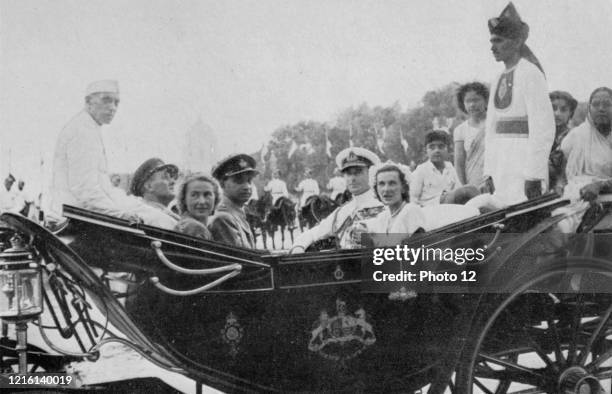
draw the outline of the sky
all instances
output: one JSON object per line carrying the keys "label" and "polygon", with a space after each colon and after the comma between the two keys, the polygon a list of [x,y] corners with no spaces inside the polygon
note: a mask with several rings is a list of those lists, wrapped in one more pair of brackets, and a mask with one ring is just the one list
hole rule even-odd
{"label": "sky", "polygon": [[[492,58],[486,20],[501,13],[506,0],[230,0],[218,1],[196,0],[0,0],[0,170],[4,175],[9,171],[40,188],[50,177],[52,154],[58,133],[83,106],[84,89],[91,80],[116,79],[120,83],[121,101],[115,120],[103,129],[110,172],[131,172],[148,157],[159,156],[167,161],[183,163],[184,135],[199,120],[213,130],[218,147],[216,155],[221,157],[233,152],[256,152],[278,127],[304,120],[331,121],[342,110],[365,102],[372,106],[389,106],[398,101],[404,109],[416,106],[425,92],[453,82],[490,81],[503,67]],[[515,0],[515,4],[523,20],[531,26],[528,43],[544,67],[550,90],[567,90],[583,102],[597,86],[612,86],[612,0]]]}

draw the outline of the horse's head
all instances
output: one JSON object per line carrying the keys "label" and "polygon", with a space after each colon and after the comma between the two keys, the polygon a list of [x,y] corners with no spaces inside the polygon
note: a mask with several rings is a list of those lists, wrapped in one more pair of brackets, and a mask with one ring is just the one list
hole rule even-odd
{"label": "horse's head", "polygon": [[324,218],[328,216],[337,206],[334,201],[325,195],[318,196],[312,196],[308,198],[302,210],[303,218],[307,221],[309,226],[312,226],[318,223]]}
{"label": "horse's head", "polygon": [[268,191],[263,194],[263,195],[260,199],[260,203],[261,209],[265,211],[269,211],[272,207],[273,198],[271,193]]}
{"label": "horse's head", "polygon": [[339,194],[338,195],[335,200],[335,204],[339,206],[340,205],[342,205],[352,199],[352,195],[348,189],[346,189],[343,193]]}
{"label": "horse's head", "polygon": [[269,219],[272,223],[280,225],[292,224],[295,219],[296,215],[295,210],[295,203],[288,198],[283,196],[279,198],[273,206],[271,206],[270,212]]}
{"label": "horse's head", "polygon": [[284,212],[286,218],[291,221],[295,220],[296,216],[295,203],[290,199],[286,197],[281,197],[280,206],[280,207]]}
{"label": "horse's head", "polygon": [[266,212],[268,212],[271,206],[271,197],[269,193],[265,193],[262,197],[256,200],[249,200],[245,207],[245,211],[248,215],[255,216],[261,219],[265,217]]}
{"label": "horse's head", "polygon": [[315,216],[321,219],[325,218],[332,212],[337,208],[337,204],[326,195],[317,196],[317,199],[313,201],[312,209]]}

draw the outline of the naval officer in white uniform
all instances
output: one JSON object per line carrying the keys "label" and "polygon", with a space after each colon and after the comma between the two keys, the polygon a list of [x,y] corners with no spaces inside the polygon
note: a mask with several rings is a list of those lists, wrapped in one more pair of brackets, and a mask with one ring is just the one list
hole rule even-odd
{"label": "naval officer in white uniform", "polygon": [[336,158],[336,162],[346,180],[348,190],[353,194],[353,199],[335,210],[318,225],[303,233],[295,241],[290,252],[297,253],[302,252],[314,242],[330,237],[336,237],[340,247],[344,249],[357,248],[361,246],[354,243],[351,236],[351,229],[367,219],[371,219],[377,215],[384,209],[384,205],[375,196],[369,182],[369,167],[380,164],[380,159],[372,152],[363,148],[347,148],[339,153]]}

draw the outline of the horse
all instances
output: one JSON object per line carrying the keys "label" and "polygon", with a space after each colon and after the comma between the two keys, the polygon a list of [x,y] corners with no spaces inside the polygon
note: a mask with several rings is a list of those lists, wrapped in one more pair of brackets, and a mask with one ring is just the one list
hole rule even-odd
{"label": "horse", "polygon": [[253,199],[249,200],[245,207],[246,218],[255,239],[257,238],[258,232],[262,237],[263,247],[267,249],[267,231],[268,233],[267,219],[271,206],[271,199],[268,205],[266,200],[262,198],[263,199]]}
{"label": "horse", "polygon": [[312,195],[306,200],[305,204],[300,210],[300,225],[301,229],[305,224],[309,228],[311,228],[317,224],[323,219],[333,212],[337,207],[339,205],[326,195]]}
{"label": "horse", "polygon": [[347,189],[342,193],[338,194],[334,200],[334,201],[338,207],[349,201],[352,199],[352,195],[348,189]]}
{"label": "horse", "polygon": [[271,208],[267,220],[267,227],[272,240],[272,246],[274,250],[275,248],[274,233],[278,225],[280,227],[282,247],[283,249],[285,245],[285,228],[287,227],[289,231],[292,244],[294,240],[293,230],[296,217],[295,203],[286,197],[280,197],[273,205],[271,204],[272,198],[270,193],[266,192],[264,196],[264,201],[269,201]]}

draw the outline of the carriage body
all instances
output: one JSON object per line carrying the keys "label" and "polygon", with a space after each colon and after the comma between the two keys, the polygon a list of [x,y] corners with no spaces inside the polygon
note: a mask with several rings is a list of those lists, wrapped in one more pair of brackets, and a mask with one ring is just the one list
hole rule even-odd
{"label": "carriage body", "polygon": [[[407,392],[430,384],[430,393],[443,392],[456,370],[459,377],[473,373],[478,362],[465,353],[466,344],[481,331],[482,312],[494,308],[523,284],[524,275],[509,280],[504,268],[523,262],[519,271],[528,276],[538,255],[538,238],[560,221],[550,213],[567,202],[550,196],[463,221],[407,241],[412,245],[448,245],[453,246],[495,244],[488,256],[490,278],[504,284],[494,296],[480,292],[445,294],[444,286],[410,299],[390,292],[363,293],[363,265],[372,255],[369,249],[324,251],[299,255],[283,255],[230,247],[142,225],[131,225],[127,222],[67,206],[64,212],[71,222],[72,240],[68,246],[42,228],[17,216],[5,215],[4,220],[16,231],[27,234],[43,259],[57,263],[65,274],[82,284],[99,308],[107,310],[111,325],[119,329],[129,340],[163,365],[172,366],[195,381],[225,391],[283,392],[302,391],[318,392],[325,391]],[[130,272],[133,280],[123,307],[105,284],[89,267],[97,267],[104,272]],[[546,304],[536,299],[534,304],[524,310],[524,321],[533,322]],[[565,255],[584,252],[584,241],[561,244]],[[608,230],[595,228],[608,214],[600,212],[588,229],[605,235]],[[598,241],[599,254],[604,248],[608,241]],[[499,238],[500,232],[514,236]],[[603,343],[608,350],[612,338]]]}

